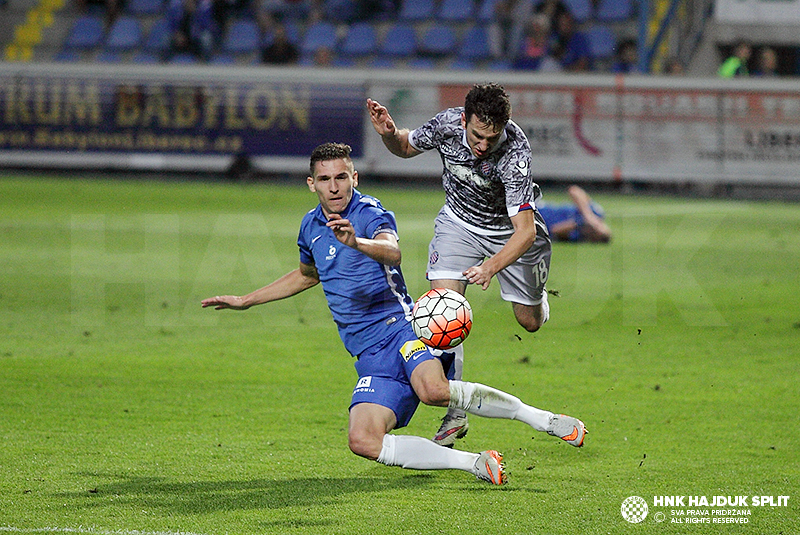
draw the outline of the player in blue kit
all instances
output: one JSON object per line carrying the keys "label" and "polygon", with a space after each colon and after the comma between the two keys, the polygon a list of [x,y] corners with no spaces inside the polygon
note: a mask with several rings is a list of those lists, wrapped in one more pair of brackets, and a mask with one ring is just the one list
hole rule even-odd
{"label": "player in blue kit", "polygon": [[357,359],[355,365],[358,375],[351,402],[348,435],[350,449],[356,454],[389,465],[412,469],[460,469],[493,484],[503,484],[506,478],[501,454],[493,450],[476,453],[453,450],[421,437],[389,434],[393,430],[407,426],[420,401],[430,405],[457,408],[484,417],[516,419],[578,447],[582,446],[586,429],[580,420],[525,405],[516,397],[481,384],[448,380],[444,370],[451,367],[452,353],[435,355],[414,334],[409,322],[412,304],[400,268],[401,256],[394,217],[379,201],[356,190],[358,179],[347,144],[326,143],[316,148],[311,155],[311,175],[307,180],[309,189],[317,194],[320,204],[303,218],[298,239],[300,254],[299,267],[270,284],[244,296],[223,295],[202,300],[202,306],[238,310],[292,296],[321,283],[330,309],[346,349]]}
{"label": "player in blue kit", "polygon": [[601,206],[592,200],[585,190],[576,185],[572,185],[567,189],[572,203],[557,204],[542,202],[536,205],[537,209],[542,216],[552,237],[560,241],[606,243],[610,242],[612,234],[610,229],[604,220],[605,214]]}

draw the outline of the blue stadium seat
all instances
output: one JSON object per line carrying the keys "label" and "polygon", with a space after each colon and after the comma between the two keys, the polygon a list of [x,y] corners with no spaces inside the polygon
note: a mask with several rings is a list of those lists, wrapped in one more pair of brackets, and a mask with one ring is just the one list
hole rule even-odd
{"label": "blue stadium seat", "polygon": [[631,19],[634,15],[634,5],[632,0],[599,0],[595,12],[595,19],[601,22],[621,22]]}
{"label": "blue stadium seat", "polygon": [[104,24],[101,17],[86,15],[78,18],[73,25],[64,43],[65,47],[79,49],[86,49],[95,47],[101,44],[104,34]]}
{"label": "blue stadium seat", "polygon": [[449,64],[449,68],[453,70],[471,70],[475,69],[475,63],[468,59],[460,58],[456,58]]}
{"label": "blue stadium seat", "polygon": [[387,56],[394,57],[406,57],[414,55],[417,51],[417,43],[415,31],[411,25],[402,23],[397,23],[388,28],[380,49],[380,53]]}
{"label": "blue stadium seat", "polygon": [[53,59],[57,62],[76,62],[80,61],[80,54],[76,50],[72,49],[63,49],[56,54]]}
{"label": "blue stadium seat", "polygon": [[95,59],[96,62],[108,64],[117,63],[121,63],[121,58],[118,52],[110,50],[104,50],[99,53]]}
{"label": "blue stadium seat", "polygon": [[168,20],[164,17],[155,21],[146,37],[142,47],[144,51],[152,53],[162,53],[169,49],[171,36],[170,36]]}
{"label": "blue stadium seat", "polygon": [[594,59],[606,59],[610,58],[615,54],[617,43],[617,39],[616,35],[608,26],[602,25],[595,25],[585,32],[587,38],[589,42],[591,52]]}
{"label": "blue stadium seat", "polygon": [[126,11],[134,15],[154,15],[161,14],[164,10],[164,0],[128,0],[126,3]]}
{"label": "blue stadium seat", "polygon": [[413,22],[429,20],[433,18],[435,13],[435,4],[434,0],[403,0],[399,13],[399,18],[404,21],[413,21]]}
{"label": "blue stadium seat", "polygon": [[563,0],[565,4],[577,23],[583,23],[588,21],[593,16],[593,6],[591,0]]}
{"label": "blue stadium seat", "polygon": [[337,41],[337,35],[335,26],[329,22],[323,21],[319,21],[308,27],[301,42],[300,49],[301,53],[305,55],[313,55],[318,49],[323,48],[335,49]]}
{"label": "blue stadium seat", "polygon": [[438,12],[438,18],[443,21],[452,22],[462,22],[470,20],[473,16],[475,5],[473,0],[442,0]]}
{"label": "blue stadium seat", "polygon": [[169,64],[194,64],[198,62],[198,59],[194,55],[187,53],[181,53],[175,55],[169,59]]}
{"label": "blue stadium seat", "polygon": [[225,53],[217,53],[210,59],[209,64],[216,65],[230,65],[235,64],[235,58],[233,55]]}
{"label": "blue stadium seat", "polygon": [[461,59],[473,61],[480,61],[490,57],[490,50],[488,37],[486,29],[483,25],[475,25],[465,34],[456,52],[457,57]]}
{"label": "blue stadium seat", "polygon": [[418,70],[432,70],[436,68],[436,63],[432,58],[418,57],[414,57],[408,61],[407,67],[411,69]]}
{"label": "blue stadium seat", "polygon": [[354,23],[350,28],[341,46],[341,52],[344,57],[360,57],[368,55],[374,52],[377,48],[377,35],[375,29],[371,24],[364,22]]}
{"label": "blue stadium seat", "polygon": [[484,23],[491,22],[494,18],[495,6],[500,0],[482,0],[478,8],[478,12],[477,17],[478,21]]}
{"label": "blue stadium seat", "polygon": [[156,64],[160,63],[159,57],[155,54],[143,51],[138,51],[140,52],[135,53],[131,59],[132,63],[141,64]]}
{"label": "blue stadium seat", "polygon": [[424,55],[433,56],[444,56],[453,53],[456,46],[456,36],[455,32],[451,26],[443,24],[434,24],[423,34],[419,44],[419,53]]}
{"label": "blue stadium seat", "polygon": [[351,21],[355,18],[357,10],[357,4],[356,0],[325,0],[324,7],[325,18],[332,21],[347,22]]}
{"label": "blue stadium seat", "polygon": [[121,51],[130,50],[139,47],[142,37],[142,31],[140,23],[137,18],[130,16],[119,16],[111,27],[107,36],[105,45],[107,50],[114,51]]}
{"label": "blue stadium seat", "polygon": [[261,38],[261,34],[257,24],[254,20],[246,19],[238,19],[231,22],[227,31],[221,47],[222,51],[231,54],[243,54],[255,52],[259,49]]}

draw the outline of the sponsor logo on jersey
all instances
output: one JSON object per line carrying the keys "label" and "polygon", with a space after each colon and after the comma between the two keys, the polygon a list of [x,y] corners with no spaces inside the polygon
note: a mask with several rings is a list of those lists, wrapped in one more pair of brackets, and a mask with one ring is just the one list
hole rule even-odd
{"label": "sponsor logo on jersey", "polygon": [[407,342],[401,347],[400,351],[403,358],[407,363],[410,360],[417,360],[419,357],[427,352],[427,346],[420,340],[412,340]]}

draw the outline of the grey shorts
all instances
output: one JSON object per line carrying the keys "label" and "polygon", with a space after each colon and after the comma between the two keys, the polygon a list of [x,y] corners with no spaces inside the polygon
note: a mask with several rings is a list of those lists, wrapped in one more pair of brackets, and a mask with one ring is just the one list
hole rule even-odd
{"label": "grey shorts", "polygon": [[[466,281],[463,271],[482,262],[497,253],[509,239],[510,234],[495,236],[484,236],[471,231],[458,223],[443,208],[435,220],[434,236],[429,245],[429,256],[426,276],[428,280],[448,279],[453,280]],[[501,290],[501,296],[504,300],[525,305],[537,305],[542,302],[545,285],[549,273],[551,253],[551,242],[542,222],[537,225],[537,235],[533,246],[515,262],[496,274]],[[540,217],[537,212],[536,219],[540,222]]]}

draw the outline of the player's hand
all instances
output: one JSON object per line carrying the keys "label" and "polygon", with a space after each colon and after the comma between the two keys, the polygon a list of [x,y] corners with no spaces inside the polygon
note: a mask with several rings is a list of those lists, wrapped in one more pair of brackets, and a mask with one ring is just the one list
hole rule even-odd
{"label": "player's hand", "polygon": [[485,264],[481,264],[481,265],[470,267],[462,273],[467,279],[469,283],[479,285],[482,287],[482,291],[488,289],[494,274]]}
{"label": "player's hand", "polygon": [[396,130],[396,126],[386,107],[371,99],[367,99],[367,108],[374,128],[379,135],[384,136],[390,136],[395,134]]}
{"label": "player's hand", "polygon": [[227,309],[240,310],[244,310],[250,307],[244,305],[241,297],[237,296],[226,295],[224,296],[217,296],[205,299],[200,302],[203,308],[214,306],[216,310]]}
{"label": "player's hand", "polygon": [[338,241],[352,248],[357,248],[356,235],[355,230],[351,222],[347,219],[342,218],[339,214],[330,214],[329,219],[326,225],[331,228]]}

